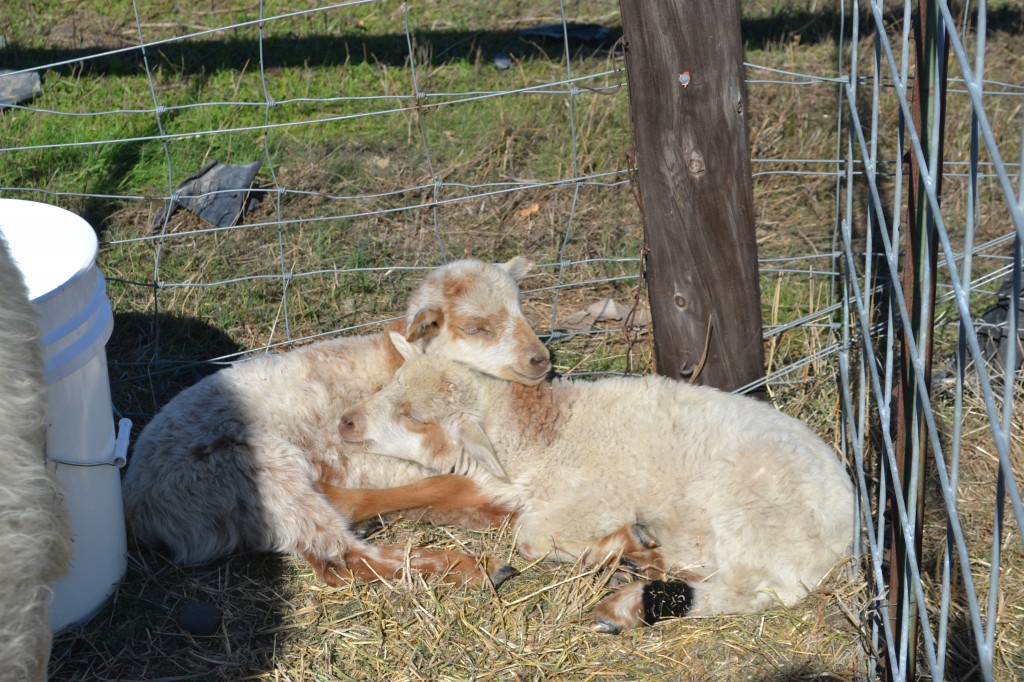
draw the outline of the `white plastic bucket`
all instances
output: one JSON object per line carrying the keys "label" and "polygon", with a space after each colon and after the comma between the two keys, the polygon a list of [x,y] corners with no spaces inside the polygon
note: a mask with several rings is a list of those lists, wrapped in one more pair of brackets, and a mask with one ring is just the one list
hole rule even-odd
{"label": "white plastic bucket", "polygon": [[59,207],[28,201],[0,199],[0,230],[8,241],[13,258],[25,277],[30,298],[40,314],[45,374],[49,392],[46,449],[47,462],[64,488],[64,503],[71,520],[74,555],[69,573],[53,584],[54,596],[49,612],[53,632],[73,623],[85,622],[101,608],[126,571],[126,537],[119,469],[124,463],[131,422],[121,419],[116,437],[104,346],[112,333],[113,318],[104,280],[95,262],[99,246],[94,231],[84,219]]}

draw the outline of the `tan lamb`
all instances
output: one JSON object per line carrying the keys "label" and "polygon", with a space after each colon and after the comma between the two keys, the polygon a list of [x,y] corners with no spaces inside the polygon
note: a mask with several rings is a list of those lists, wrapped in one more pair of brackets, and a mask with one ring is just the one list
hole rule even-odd
{"label": "tan lamb", "polygon": [[393,341],[409,360],[387,388],[341,416],[342,437],[379,454],[409,459],[429,468],[472,475],[490,503],[513,511],[513,531],[519,552],[526,558],[607,563],[616,551],[646,579],[625,586],[599,606],[591,626],[595,631],[614,633],[672,616],[755,612],[777,601],[789,606],[808,594],[848,552],[853,538],[854,507],[851,480],[835,452],[805,425],[758,400],[654,376],[614,378],[591,382],[565,380],[525,388],[488,377],[450,359],[426,356],[399,337]]}
{"label": "tan lamb", "polygon": [[67,516],[60,499],[60,486],[45,466],[45,440],[47,413],[47,388],[44,375],[40,327],[37,312],[29,300],[22,276],[10,254],[6,240],[0,235],[0,416],[0,597],[0,680],[15,682],[46,680],[51,643],[51,627],[47,612],[52,593],[49,583],[67,571],[71,556],[71,533]]}
{"label": "tan lamb", "polygon": [[[292,351],[241,362],[208,377],[174,397],[143,430],[136,443],[123,484],[127,520],[134,535],[145,544],[168,549],[178,564],[198,564],[238,551],[289,553],[307,560],[321,579],[334,586],[355,576],[368,580],[401,576],[407,563],[422,574],[441,573],[453,583],[489,580],[497,585],[514,571],[496,561],[482,567],[478,559],[462,553],[369,544],[353,533],[352,524],[391,510],[430,506],[443,511],[448,503],[444,486],[461,477],[447,476],[419,485],[431,472],[415,464],[374,456],[341,440],[337,426],[340,413],[384,386],[403,361],[387,332],[317,342]],[[497,266],[470,259],[452,262],[431,272],[412,295],[406,317],[390,327],[395,337],[426,354],[456,358],[497,378],[527,385],[542,382],[550,369],[549,355],[524,318],[520,308],[518,280],[533,266],[527,259],[517,258]],[[320,491],[320,487],[385,489],[354,492],[332,506]]]}

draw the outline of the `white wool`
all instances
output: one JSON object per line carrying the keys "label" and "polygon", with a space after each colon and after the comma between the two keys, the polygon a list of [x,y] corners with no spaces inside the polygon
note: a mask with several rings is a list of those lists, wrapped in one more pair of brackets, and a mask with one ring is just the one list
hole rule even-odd
{"label": "white wool", "polygon": [[47,612],[51,594],[49,584],[67,569],[71,552],[70,529],[60,498],[59,486],[44,465],[47,398],[40,344],[41,335],[37,313],[29,301],[21,274],[11,257],[6,240],[0,235],[0,650],[0,680],[15,682],[45,680],[51,644],[51,630]]}
{"label": "white wool", "polygon": [[[804,424],[755,399],[656,377],[613,378],[592,382],[560,380],[550,385],[524,389],[482,375],[442,357],[414,357],[397,373],[395,381],[361,407],[367,442],[374,442],[376,431],[392,428],[396,405],[406,405],[441,428],[452,445],[442,452],[405,446],[400,450],[374,445],[374,451],[442,470],[459,465],[467,453],[478,453],[485,466],[470,472],[493,500],[517,510],[514,533],[529,557],[548,552],[553,559],[574,559],[623,526],[639,522],[654,535],[668,570],[708,578],[695,584],[695,614],[757,611],[777,599],[788,606],[807,594],[848,551],[853,539],[854,506],[851,479],[836,454]],[[436,399],[439,385],[447,387],[447,400]],[[486,468],[504,470],[504,477],[483,473]]]}
{"label": "white wool", "polygon": [[[177,563],[198,564],[237,551],[278,551],[330,561],[362,542],[352,534],[348,522],[316,488],[317,481],[339,487],[388,487],[421,479],[429,473],[420,466],[368,455],[361,447],[346,445],[339,436],[339,416],[348,407],[381,388],[402,362],[386,333],[321,341],[289,352],[241,362],[208,377],[174,397],[143,430],[135,445],[122,486],[129,529],[144,543],[169,549]],[[532,265],[518,257],[500,266],[472,260],[456,261],[433,271],[412,295],[406,319],[394,326],[408,339],[429,354],[457,356],[486,372],[523,381],[540,381],[549,366],[546,350],[530,329],[520,310],[518,280]],[[488,319],[486,333],[467,334],[457,327],[478,319]]]}

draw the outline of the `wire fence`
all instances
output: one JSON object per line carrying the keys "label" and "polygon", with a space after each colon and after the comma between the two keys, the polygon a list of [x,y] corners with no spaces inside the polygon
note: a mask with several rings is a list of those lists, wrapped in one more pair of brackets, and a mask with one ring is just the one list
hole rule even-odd
{"label": "wire fence", "polygon": [[[419,271],[455,256],[451,239],[443,234],[444,210],[493,198],[532,197],[545,190],[568,192],[567,213],[558,219],[561,245],[556,253],[534,254],[541,269],[557,273],[555,284],[526,290],[526,298],[551,292],[548,332],[563,341],[581,333],[619,334],[619,329],[558,330],[560,291],[619,283],[634,285],[639,268],[639,248],[613,258],[578,258],[570,245],[583,195],[589,190],[628,193],[629,168],[621,146],[616,163],[584,172],[580,153],[577,109],[601,95],[614,95],[625,113],[625,70],[609,37],[599,43],[612,57],[588,70],[572,65],[581,45],[572,38],[578,26],[564,7],[551,17],[564,28],[563,77],[524,87],[490,90],[433,91],[417,83],[417,32],[414,6],[403,6],[397,14],[407,54],[403,56],[409,91],[366,96],[298,97],[271,92],[264,59],[265,33],[281,22],[347,12],[373,3],[361,1],[269,14],[261,3],[259,16],[227,25],[157,38],[147,38],[146,19],[133,4],[137,43],[15,70],[9,76],[101,64],[128,54],[137,61],[152,100],[149,106],[70,111],[28,104],[9,108],[52,117],[108,119],[117,122],[149,116],[155,124],[150,135],[82,135],[75,141],[0,144],[0,157],[12,164],[33,165],[40,157],[31,153],[147,145],[165,157],[165,195],[124,192],[81,192],[58,186],[5,186],[5,196],[35,197],[51,201],[118,202],[121,207],[137,204],[150,207],[177,200],[203,199],[218,194],[218,190],[191,193],[179,184],[198,168],[181,163],[171,149],[180,143],[208,149],[214,144],[208,138],[261,132],[263,170],[270,181],[249,191],[274,201],[274,211],[232,226],[191,225],[171,230],[169,212],[154,234],[142,229],[122,235],[107,234],[105,252],[154,250],[152,281],[120,281],[116,274],[110,278],[115,286],[125,284],[155,289],[154,309],[159,311],[162,293],[175,289],[227,287],[254,281],[276,281],[282,291],[279,324],[268,325],[274,332],[242,349],[214,358],[219,361],[365,326],[366,322],[295,334],[287,289],[302,278],[351,275],[369,272],[404,272],[392,261],[375,269],[343,267],[301,270],[285,256],[286,231],[310,225],[333,231],[340,222],[428,211],[436,248]],[[563,121],[569,139],[561,172],[542,179],[461,182],[440,174],[431,152],[430,110],[537,95],[562,99],[568,112]],[[416,129],[415,143],[428,175],[419,182],[380,192],[347,194],[305,190],[279,180],[272,135],[297,127],[321,126],[386,116],[410,118]],[[191,41],[247,29],[253,32],[251,43],[258,47],[261,99],[199,100],[184,104],[168,104],[162,99],[159,69],[153,67],[149,54],[179,44],[184,55]],[[164,251],[224,232],[267,232],[278,231],[280,249],[275,271],[242,274],[210,281],[180,280],[162,264]],[[209,108],[250,108],[262,110],[262,120],[249,125],[175,129],[168,119],[179,112]],[[841,159],[755,158],[756,177],[801,176],[836,177]],[[827,254],[764,258],[762,272],[827,278],[834,276]],[[836,78],[748,64],[749,72],[769,76],[748,81],[755,86],[820,86],[838,82]],[[354,102],[371,104],[363,111],[341,115],[301,116],[285,111],[297,104],[350,104]],[[314,197],[326,203],[316,214],[288,215],[281,203],[295,197]],[[766,339],[814,321],[830,326],[830,310],[821,310],[800,321],[766,326]],[[621,264],[617,277],[573,276],[573,272],[601,262]],[[168,361],[157,344],[148,372]],[[800,367],[775,367],[768,384]],[[614,3],[591,3],[608,11]],[[417,202],[401,201],[410,196],[422,197]]]}
{"label": "wire fence", "polygon": [[[402,297],[425,270],[467,253],[496,258],[523,252],[539,265],[524,291],[525,309],[573,374],[651,370],[643,325],[625,335],[620,320],[565,321],[608,296],[629,305],[639,296],[642,235],[630,188],[628,110],[614,1],[556,4],[525,19],[519,9],[492,2],[487,29],[439,22],[429,4],[360,0],[313,7],[299,2],[185,11],[166,19],[134,0],[117,19],[115,37],[52,50],[26,50],[8,77],[45,74],[43,95],[2,110],[9,131],[0,141],[0,195],[57,203],[81,211],[101,230],[102,258],[119,330],[109,349],[116,406],[142,421],[206,366],[330,335],[377,329],[402,312]],[[911,4],[841,3],[814,22],[828,57],[747,64],[769,390],[781,400],[817,389],[836,401],[845,455],[857,477],[861,531],[857,549],[875,598],[864,618],[867,650],[894,679],[908,679],[918,653],[918,673],[937,680],[975,670],[988,680],[1022,653],[1007,642],[1021,629],[1019,607],[1022,538],[1020,364],[1021,239],[1024,235],[1020,110],[1024,87],[1003,72],[986,79],[986,3],[954,13],[940,0],[937,49],[951,51],[945,152],[913,126]],[[905,258],[910,156],[917,157],[936,234],[934,369],[927,374],[900,281]],[[259,177],[234,224],[216,225],[169,206],[241,191],[182,184],[214,158],[233,163],[260,162]],[[908,338],[910,391],[918,394],[925,437],[907,464],[898,463],[894,387],[900,383],[899,338]],[[889,542],[893,526],[899,536],[925,538],[893,578]],[[125,92],[73,90],[88,74],[119,76]],[[814,110],[821,121],[793,122],[787,100]],[[831,420],[828,408],[806,418],[820,426]],[[926,472],[904,488],[900,471]],[[896,599],[904,604],[894,619],[886,605]],[[916,511],[921,494],[930,500],[921,517]]]}
{"label": "wire fence", "polygon": [[[869,573],[880,607],[871,625],[872,649],[884,653],[886,670],[892,679],[994,679],[1020,663],[1005,646],[1007,633],[1006,600],[1014,598],[1024,520],[1020,497],[1021,453],[1020,365],[1021,349],[1021,240],[1024,235],[1021,164],[1007,162],[1021,153],[1019,103],[1003,121],[994,121],[1000,100],[1020,97],[1020,85],[985,80],[989,9],[987,2],[953,11],[945,1],[910,4],[889,14],[880,2],[861,5],[864,14],[854,13],[849,77],[841,95],[847,123],[847,179],[839,220],[845,278],[843,348],[839,354],[845,423],[856,467]],[[915,267],[908,243],[923,236],[927,259],[910,287],[899,286]],[[932,70],[932,116],[915,116],[914,105],[926,96],[922,65]],[[866,170],[861,182],[851,176],[854,161]],[[917,207],[909,187],[920,176]],[[928,287],[935,286],[934,316],[927,298]],[[898,116],[895,130],[885,116],[890,110]],[[924,327],[916,323],[922,313],[933,321]],[[916,235],[915,208],[924,230]],[[853,206],[859,197],[865,202],[861,214]],[[858,48],[871,55],[859,60]]]}

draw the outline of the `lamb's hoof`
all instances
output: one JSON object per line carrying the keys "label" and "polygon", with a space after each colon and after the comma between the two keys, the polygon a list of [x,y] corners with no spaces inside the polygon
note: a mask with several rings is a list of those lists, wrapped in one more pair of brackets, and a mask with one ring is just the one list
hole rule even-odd
{"label": "lamb's hoof", "polygon": [[634,537],[639,544],[646,549],[654,549],[660,545],[648,528],[644,525],[640,523],[634,523],[631,528]]}
{"label": "lamb's hoof", "polygon": [[490,577],[491,583],[496,590],[500,588],[502,584],[508,580],[521,574],[518,570],[509,565],[501,565]]}
{"label": "lamb's hoof", "polygon": [[630,558],[624,556],[619,558],[618,565],[615,570],[610,579],[610,585],[620,585],[630,582],[638,577],[643,577],[644,573],[643,567],[637,562]]}
{"label": "lamb's hoof", "polygon": [[353,526],[352,529],[353,534],[359,539],[364,540],[380,531],[384,526],[382,519],[378,516]]}
{"label": "lamb's hoof", "polygon": [[344,587],[351,584],[351,573],[341,564],[330,562],[326,562],[317,571],[318,577],[327,585],[331,587]]}
{"label": "lamb's hoof", "polygon": [[588,627],[593,632],[601,634],[617,635],[621,633],[622,628],[618,625],[602,619],[598,619],[591,622]]}

